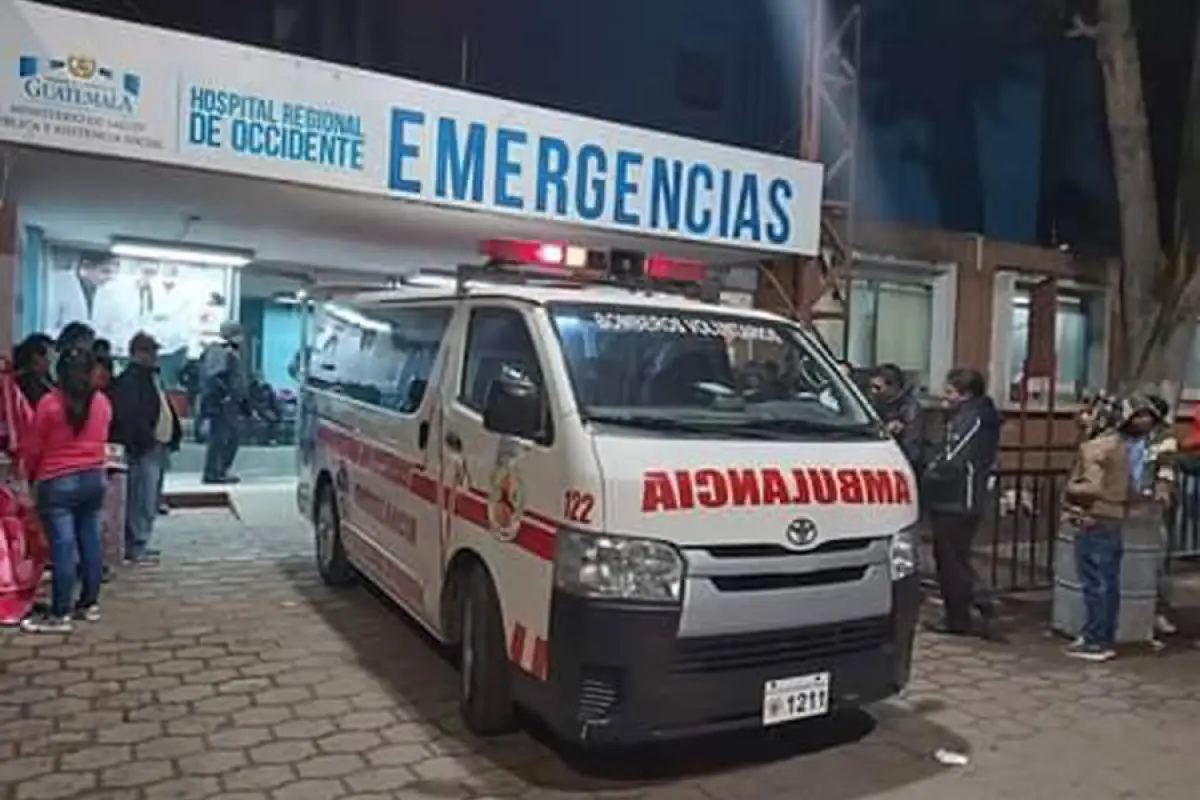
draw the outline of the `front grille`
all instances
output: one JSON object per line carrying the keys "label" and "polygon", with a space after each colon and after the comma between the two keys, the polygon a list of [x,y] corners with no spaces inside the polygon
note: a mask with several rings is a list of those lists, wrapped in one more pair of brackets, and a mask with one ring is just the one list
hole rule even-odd
{"label": "front grille", "polygon": [[742,592],[771,591],[843,584],[861,581],[867,572],[867,566],[857,566],[823,570],[804,573],[743,575],[733,576],[716,576],[709,579],[719,592]]}
{"label": "front grille", "polygon": [[788,548],[782,545],[766,544],[716,545],[698,548],[714,559],[766,558],[803,556],[856,551],[866,549],[876,540],[872,538],[857,538],[827,541],[812,549],[800,551]]}
{"label": "front grille", "polygon": [[815,627],[719,637],[686,638],[678,640],[673,670],[679,674],[711,673],[820,660],[878,649],[888,642],[888,619],[881,617]]}

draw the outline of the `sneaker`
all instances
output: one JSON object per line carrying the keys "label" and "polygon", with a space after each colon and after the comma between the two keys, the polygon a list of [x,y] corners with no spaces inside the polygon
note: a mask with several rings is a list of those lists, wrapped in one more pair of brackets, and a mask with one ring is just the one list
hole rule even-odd
{"label": "sneaker", "polygon": [[148,548],[136,556],[128,556],[126,560],[128,564],[137,565],[155,565],[159,563],[161,559],[161,553],[157,550]]}
{"label": "sneaker", "polygon": [[1171,620],[1164,615],[1159,614],[1156,618],[1155,623],[1155,630],[1160,634],[1168,636],[1176,634],[1178,629]]}
{"label": "sneaker", "polygon": [[1105,662],[1115,658],[1116,652],[1108,647],[1092,644],[1082,641],[1078,641],[1067,647],[1065,653],[1068,657],[1091,662]]}
{"label": "sneaker", "polygon": [[28,617],[21,622],[21,629],[26,632],[33,633],[69,633],[73,628],[70,619],[46,614],[42,614]]}
{"label": "sneaker", "polygon": [[101,618],[101,611],[97,603],[89,606],[77,609],[75,612],[75,619],[90,623],[99,622]]}

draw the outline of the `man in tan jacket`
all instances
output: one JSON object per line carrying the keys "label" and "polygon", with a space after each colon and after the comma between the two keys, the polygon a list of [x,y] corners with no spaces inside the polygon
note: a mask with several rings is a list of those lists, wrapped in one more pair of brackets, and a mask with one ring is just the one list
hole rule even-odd
{"label": "man in tan jacket", "polygon": [[1081,444],[1078,457],[1065,488],[1062,504],[1064,523],[1076,527],[1075,556],[1084,596],[1085,621],[1080,638],[1069,647],[1066,654],[1086,661],[1106,661],[1114,657],[1119,609],[1123,527],[1132,509],[1139,504],[1160,503],[1169,498],[1169,481],[1159,465],[1151,436],[1163,421],[1158,406],[1148,397],[1132,396],[1122,402],[1102,401],[1092,412],[1088,439]]}

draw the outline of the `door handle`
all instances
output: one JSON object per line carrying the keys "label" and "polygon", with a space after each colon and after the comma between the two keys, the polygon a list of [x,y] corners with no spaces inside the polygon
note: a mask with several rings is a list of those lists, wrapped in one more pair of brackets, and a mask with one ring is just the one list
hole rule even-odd
{"label": "door handle", "polygon": [[430,422],[426,420],[421,422],[420,422],[418,430],[418,446],[420,450],[424,451],[427,447],[430,434]]}
{"label": "door handle", "polygon": [[455,452],[461,452],[463,449],[463,443],[459,435],[454,432],[447,432],[444,439],[446,447]]}

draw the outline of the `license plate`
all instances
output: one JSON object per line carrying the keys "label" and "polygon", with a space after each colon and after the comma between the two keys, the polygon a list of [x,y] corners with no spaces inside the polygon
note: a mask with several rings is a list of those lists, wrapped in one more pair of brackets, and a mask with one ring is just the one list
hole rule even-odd
{"label": "license plate", "polygon": [[829,710],[830,672],[825,672],[798,677],[768,681],[764,684],[763,725],[770,726],[825,715]]}

